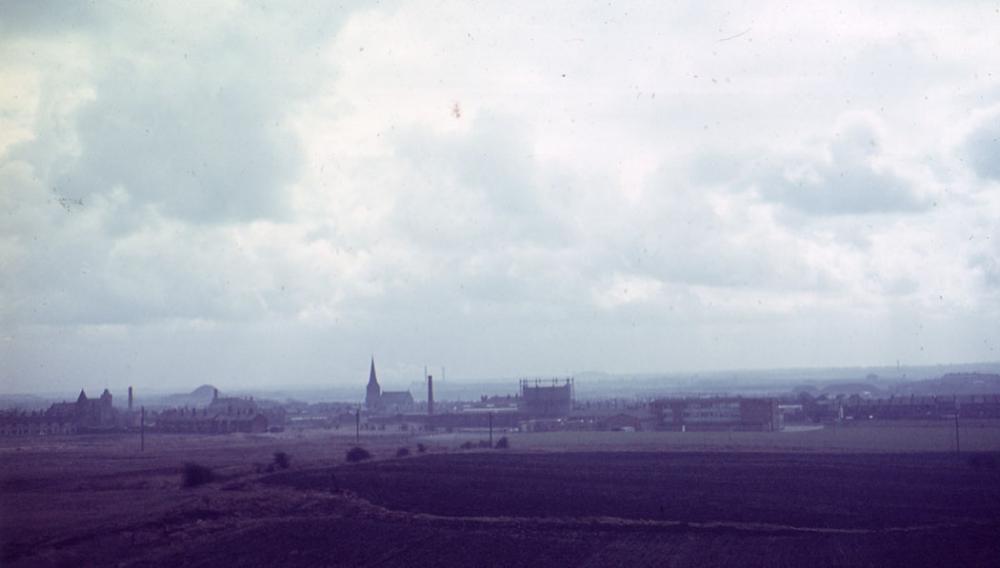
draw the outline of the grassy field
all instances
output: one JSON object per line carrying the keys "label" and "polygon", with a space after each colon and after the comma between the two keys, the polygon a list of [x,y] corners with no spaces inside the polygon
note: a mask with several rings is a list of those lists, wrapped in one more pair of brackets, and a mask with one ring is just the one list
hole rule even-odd
{"label": "grassy field", "polygon": [[[464,437],[362,433],[362,443],[377,459],[348,465],[343,457],[355,440],[348,431],[216,436],[147,436],[146,452],[139,453],[136,436],[0,438],[0,566],[147,566],[151,565],[332,566],[524,566],[547,565],[709,566],[727,564],[770,566],[996,565],[1000,549],[1000,453],[973,459],[948,452],[920,453],[948,429],[912,425],[903,430],[868,427],[834,432],[730,433],[594,433],[510,434],[512,450],[457,450]],[[181,464],[191,461],[212,468],[217,479],[196,488],[181,487]],[[973,447],[996,450],[994,428],[982,428],[962,437]],[[290,470],[267,471],[276,450],[291,455]],[[399,447],[408,447],[414,455],[393,459]],[[418,440],[429,445],[426,455],[415,452]]]}
{"label": "grassy field", "polygon": [[929,454],[865,454],[661,453],[629,452],[526,454],[494,451],[430,456],[426,459],[377,461],[343,469],[333,476],[325,469],[284,473],[264,481],[312,490],[331,490],[335,484],[389,509],[446,516],[529,517],[600,517],[702,523],[757,524],[805,528],[878,529],[1000,520],[1000,469],[974,468],[952,456]]}
{"label": "grassy field", "polygon": [[[956,447],[954,422],[946,421],[904,423],[866,422],[809,429],[774,432],[588,432],[494,433],[495,437],[508,436],[513,447],[523,450],[556,451],[758,451],[835,452],[954,452]],[[996,421],[967,421],[960,424],[959,437],[960,449],[969,452],[1000,451],[1000,424]],[[485,432],[438,434],[424,438],[439,444],[456,445],[467,439],[481,439],[487,436]]]}

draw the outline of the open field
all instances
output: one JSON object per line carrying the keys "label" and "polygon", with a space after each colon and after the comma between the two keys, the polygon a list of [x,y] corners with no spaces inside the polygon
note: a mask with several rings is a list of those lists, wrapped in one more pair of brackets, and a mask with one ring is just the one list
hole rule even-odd
{"label": "open field", "polygon": [[[1000,453],[983,456],[976,462],[947,453],[907,453],[857,445],[813,448],[781,447],[783,437],[810,433],[735,433],[736,446],[726,433],[612,433],[511,435],[511,451],[479,450],[460,453],[443,435],[419,438],[396,434],[362,433],[362,444],[376,455],[376,461],[346,465],[343,453],[355,443],[349,432],[312,431],[301,434],[206,436],[148,436],[146,453],[138,454],[135,436],[0,439],[0,563],[4,566],[148,565],[339,566],[544,565],[708,566],[726,564],[769,566],[995,565],[1000,555]],[[180,487],[180,465],[188,460],[212,467],[219,479],[193,489]],[[279,449],[292,455],[292,468],[271,473],[262,468]],[[429,444],[428,454],[392,460],[397,447],[414,448],[419,439]],[[684,446],[673,434],[699,441]],[[698,447],[725,440],[708,453]],[[993,435],[985,428],[980,443],[986,445]]]}
{"label": "open field", "polygon": [[[506,435],[513,445],[520,450],[561,451],[762,451],[829,452],[874,452],[883,453],[906,452],[955,452],[955,424],[950,421],[928,421],[924,422],[868,422],[815,428],[791,429],[779,432],[718,431],[684,432],[619,432],[565,431],[534,433],[495,433],[495,437]],[[993,421],[962,421],[959,433],[961,450],[983,452],[1000,451],[1000,423]],[[481,440],[487,436],[485,431],[450,434],[437,434],[422,438],[439,444],[456,445],[467,439]]]}
{"label": "open field", "polygon": [[[949,456],[917,454],[828,455],[684,453],[582,453],[526,454],[498,452],[436,455],[423,459],[377,461],[343,469],[336,474],[336,483],[379,505],[394,510],[449,516],[528,517],[607,517],[702,523],[748,523],[816,528],[875,529],[968,522],[1000,522],[1000,469],[975,469]],[[331,489],[328,469],[284,473],[267,478],[264,483],[287,484],[300,489]]]}

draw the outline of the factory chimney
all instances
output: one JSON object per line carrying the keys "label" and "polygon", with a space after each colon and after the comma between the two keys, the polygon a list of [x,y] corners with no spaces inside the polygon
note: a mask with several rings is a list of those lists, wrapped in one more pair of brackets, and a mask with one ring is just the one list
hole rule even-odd
{"label": "factory chimney", "polygon": [[129,385],[128,390],[128,411],[132,411],[133,407],[133,387]]}
{"label": "factory chimney", "polygon": [[427,375],[427,401],[428,415],[433,415],[434,413],[433,383],[433,379],[432,375]]}

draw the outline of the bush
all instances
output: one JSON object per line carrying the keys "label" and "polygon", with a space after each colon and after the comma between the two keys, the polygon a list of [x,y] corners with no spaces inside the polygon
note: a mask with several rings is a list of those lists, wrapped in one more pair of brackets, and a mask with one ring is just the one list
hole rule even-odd
{"label": "bush", "polygon": [[504,437],[502,437],[496,442],[495,447],[497,449],[505,449],[509,448],[509,443],[508,439],[505,435]]}
{"label": "bush", "polygon": [[427,449],[425,445],[421,443],[417,443],[417,451],[420,453],[425,453]]}
{"label": "bush", "polygon": [[463,443],[460,446],[461,449],[471,449],[477,446],[471,441],[467,441]]}
{"label": "bush", "polygon": [[282,451],[278,451],[273,454],[273,465],[278,469],[288,469],[290,466],[290,462],[291,458],[286,452]]}
{"label": "bush", "polygon": [[409,456],[410,455],[410,451],[407,447],[402,447],[397,450],[396,455],[397,458]]}
{"label": "bush", "polygon": [[975,469],[986,469],[991,470],[996,469],[997,465],[995,457],[989,454],[973,454],[968,459],[968,464]]}
{"label": "bush", "polygon": [[367,460],[372,458],[372,454],[363,448],[357,446],[352,448],[347,452],[346,457],[347,461],[352,463]]}
{"label": "bush", "polygon": [[214,481],[214,473],[207,467],[192,462],[188,462],[184,464],[182,472],[182,486],[186,488],[199,486]]}

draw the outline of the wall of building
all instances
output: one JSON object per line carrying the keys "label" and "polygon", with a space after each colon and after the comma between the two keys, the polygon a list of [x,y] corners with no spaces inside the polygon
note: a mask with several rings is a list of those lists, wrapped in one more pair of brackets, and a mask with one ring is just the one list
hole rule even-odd
{"label": "wall of building", "polygon": [[520,412],[530,416],[566,416],[572,411],[573,389],[572,381],[568,380],[562,384],[545,384],[539,381],[521,380]]}
{"label": "wall of building", "polygon": [[719,398],[664,399],[653,402],[650,406],[656,428],[663,430],[697,429],[707,430],[730,429],[772,431],[781,429],[782,423],[777,400],[768,398],[717,397]]}

